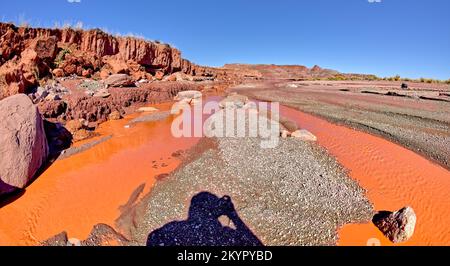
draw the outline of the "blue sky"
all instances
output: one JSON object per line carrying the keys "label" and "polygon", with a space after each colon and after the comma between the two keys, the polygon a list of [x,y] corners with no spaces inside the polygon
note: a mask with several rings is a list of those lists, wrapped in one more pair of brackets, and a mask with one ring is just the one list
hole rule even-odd
{"label": "blue sky", "polygon": [[34,26],[52,27],[57,22],[61,24],[82,22],[85,27],[90,28],[94,27],[105,28],[114,33],[132,33],[171,44],[180,49],[184,57],[198,64],[214,66],[220,66],[226,63],[250,63],[318,65],[338,70],[342,72],[371,73],[381,76],[390,76],[398,74],[405,77],[427,77],[443,79],[450,79],[450,0],[383,0],[379,3],[369,3],[370,0],[280,0],[276,1],[256,0],[173,0],[169,1],[141,0],[27,0],[8,1],[4,0],[0,13],[0,19],[4,21],[27,22]]}

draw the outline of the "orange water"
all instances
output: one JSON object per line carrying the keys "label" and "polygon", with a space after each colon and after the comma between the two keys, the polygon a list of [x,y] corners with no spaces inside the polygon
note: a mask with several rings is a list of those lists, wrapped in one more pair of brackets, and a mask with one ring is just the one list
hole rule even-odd
{"label": "orange water", "polygon": [[[119,206],[126,204],[132,194],[141,184],[145,184],[144,193],[148,192],[155,181],[154,177],[160,174],[172,172],[180,163],[178,159],[170,157],[174,151],[187,149],[195,144],[199,140],[194,138],[173,138],[170,129],[173,118],[157,122],[149,122],[136,124],[128,129],[124,127],[131,119],[140,115],[136,114],[120,121],[113,121],[102,124],[98,131],[102,136],[114,135],[111,139],[83,152],[62,160],[58,160],[33,183],[26,190],[25,194],[12,203],[0,208],[0,245],[33,245],[63,231],[67,231],[70,238],[86,239],[94,224],[104,223],[114,226],[114,220],[120,216]],[[155,106],[162,109],[168,109],[170,105]],[[155,162],[158,168],[153,168]]]}
{"label": "orange water", "polygon": [[[450,172],[442,167],[405,148],[381,138],[330,123],[326,121],[287,107],[281,107],[281,114],[294,120],[302,127],[310,131],[318,137],[318,143],[329,151],[349,172],[350,176],[359,182],[367,191],[367,196],[377,211],[386,210],[393,211],[409,205],[415,210],[417,217],[417,224],[414,236],[407,242],[401,245],[450,245]],[[339,234],[340,238],[339,245],[367,245],[367,243],[378,243],[382,245],[392,245],[371,222],[367,224],[347,225],[340,229]]]}
{"label": "orange water", "polygon": [[[148,192],[155,181],[154,177],[162,173],[169,173],[181,163],[170,155],[175,151],[186,149],[197,143],[198,139],[192,138],[175,139],[170,132],[172,118],[162,121],[137,124],[127,130],[124,126],[138,114],[123,120],[104,123],[98,130],[103,136],[114,135],[111,139],[77,155],[56,162],[27,189],[24,195],[0,209],[0,245],[33,245],[63,231],[67,231],[70,237],[82,239],[87,237],[94,224],[101,223],[114,225],[114,221],[120,214],[119,208],[126,203],[134,190],[142,184],[146,184],[144,193]],[[377,210],[396,210],[407,205],[411,206],[415,209],[418,218],[416,231],[413,237],[406,245],[450,245],[450,172],[443,168],[408,150],[381,138],[333,124],[326,121],[290,108],[281,107],[282,114],[298,122],[300,126],[313,132],[319,139],[318,143],[329,151],[367,191],[367,196]],[[371,223],[358,225],[346,225],[339,232],[341,245],[365,245],[373,239],[378,239],[382,245],[392,245]],[[169,105],[165,105],[158,108],[168,109]],[[153,168],[154,162],[158,165],[158,169]]]}

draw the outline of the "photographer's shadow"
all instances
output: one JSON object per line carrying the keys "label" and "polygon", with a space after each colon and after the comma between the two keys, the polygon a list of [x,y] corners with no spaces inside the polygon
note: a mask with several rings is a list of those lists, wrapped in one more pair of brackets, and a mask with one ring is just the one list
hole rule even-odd
{"label": "photographer's shadow", "polygon": [[[147,241],[147,246],[263,246],[261,242],[251,231],[240,218],[235,209],[230,197],[227,196],[220,198],[208,192],[202,192],[192,198],[189,213],[189,218],[185,221],[175,221],[167,224],[161,228],[156,230],[149,234]],[[228,217],[235,227],[223,226],[219,219],[222,215]]]}

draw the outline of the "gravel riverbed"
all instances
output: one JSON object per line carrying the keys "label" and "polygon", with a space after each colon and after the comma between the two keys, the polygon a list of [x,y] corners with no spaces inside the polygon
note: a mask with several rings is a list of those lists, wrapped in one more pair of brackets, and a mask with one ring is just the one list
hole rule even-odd
{"label": "gravel riverbed", "polygon": [[[149,234],[171,222],[187,220],[192,197],[201,192],[208,192],[221,197],[225,195],[230,196],[238,215],[258,239],[265,245],[335,245],[338,240],[337,229],[345,224],[369,222],[373,214],[373,209],[370,203],[365,197],[365,192],[355,181],[348,177],[345,170],[323,150],[313,143],[308,143],[293,139],[282,139],[276,149],[261,149],[259,138],[237,138],[203,139],[196,148],[201,150],[194,160],[190,154],[184,165],[166,178],[158,182],[149,194],[131,210],[126,211],[116,222],[135,245],[145,245]],[[195,237],[201,232],[193,230],[182,232],[184,238]],[[206,148],[201,148],[205,142],[212,143]]]}

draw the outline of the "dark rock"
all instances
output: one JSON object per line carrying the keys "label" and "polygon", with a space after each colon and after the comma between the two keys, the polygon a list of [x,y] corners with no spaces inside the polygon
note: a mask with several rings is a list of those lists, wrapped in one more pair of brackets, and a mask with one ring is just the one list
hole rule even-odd
{"label": "dark rock", "polygon": [[415,228],[416,222],[416,215],[414,211],[411,207],[406,207],[394,213],[386,211],[380,212],[373,217],[373,223],[379,228],[382,233],[394,243],[399,243],[404,242],[408,240],[413,236]]}

